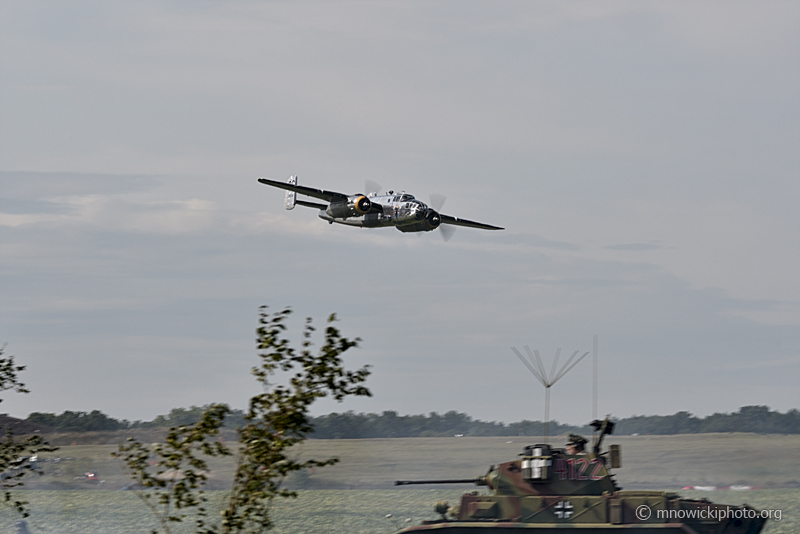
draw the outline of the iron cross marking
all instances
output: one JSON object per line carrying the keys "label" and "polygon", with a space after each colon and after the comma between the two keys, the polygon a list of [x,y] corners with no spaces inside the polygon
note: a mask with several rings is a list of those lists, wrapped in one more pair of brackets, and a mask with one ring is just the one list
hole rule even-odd
{"label": "iron cross marking", "polygon": [[568,501],[561,501],[556,504],[555,509],[554,507],[556,516],[560,519],[569,519],[573,513],[573,505]]}

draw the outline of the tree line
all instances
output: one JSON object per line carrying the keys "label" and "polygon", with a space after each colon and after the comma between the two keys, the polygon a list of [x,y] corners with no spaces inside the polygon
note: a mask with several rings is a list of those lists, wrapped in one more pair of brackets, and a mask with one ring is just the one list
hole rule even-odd
{"label": "tree line", "polygon": [[[432,412],[426,415],[400,415],[395,411],[385,411],[379,414],[348,411],[309,418],[313,429],[310,437],[318,439],[345,439],[411,437],[480,436],[538,436],[544,434],[544,422],[525,420],[508,424],[476,420],[464,413],[450,411],[443,414]],[[615,434],[659,434],[663,435],[691,433],[745,432],[768,434],[800,434],[800,411],[793,409],[783,413],[772,411],[766,406],[745,406],[733,413],[717,413],[704,417],[697,417],[686,411],[664,416],[634,416],[615,420],[617,424]],[[165,415],[159,415],[151,421],[139,421],[117,420],[97,410],[86,412],[65,411],[61,414],[33,412],[26,420],[62,432],[112,431],[143,428],[169,428],[197,423],[208,406],[186,408],[175,408]],[[554,435],[572,432],[590,434],[591,427],[571,425],[550,421],[549,434]],[[231,409],[224,423],[224,427],[235,429],[245,424],[245,411]]]}
{"label": "tree line", "polygon": [[[272,506],[276,499],[298,497],[297,492],[282,484],[292,476],[337,463],[338,458],[298,459],[287,451],[307,439],[313,428],[310,419],[310,408],[318,399],[330,397],[339,402],[350,396],[372,396],[364,383],[370,373],[368,365],[355,370],[345,369],[342,354],[358,345],[360,338],[348,339],[334,326],[336,314],[329,315],[318,354],[311,351],[314,328],[311,317],[305,320],[300,349],[295,349],[284,335],[291,308],[270,314],[264,305],[259,310],[256,344],[258,363],[250,372],[262,386],[262,392],[249,398],[247,411],[233,411],[226,403],[172,410],[171,414],[149,422],[117,420],[97,410],[91,412],[33,413],[26,422],[37,427],[33,434],[18,440],[10,428],[0,443],[0,497],[24,518],[29,514],[28,504],[10,491],[24,484],[22,478],[33,473],[42,474],[34,457],[40,452],[51,452],[57,450],[45,444],[42,435],[52,429],[66,431],[102,431],[161,425],[170,426],[161,442],[146,444],[131,435],[110,455],[120,460],[132,481],[130,488],[152,513],[164,534],[171,534],[176,522],[194,522],[194,532],[209,534],[231,534],[239,532],[262,532],[273,529]],[[209,471],[208,458],[234,455],[238,457],[229,490],[217,513],[211,513],[206,492]],[[13,356],[3,357],[4,346],[0,346],[0,392],[10,389],[23,394],[28,391],[16,376],[25,368],[15,364]],[[226,422],[235,426],[235,448],[226,444],[221,431]],[[17,527],[18,532],[28,532],[26,521],[19,521]],[[21,421],[3,415],[15,425]]]}

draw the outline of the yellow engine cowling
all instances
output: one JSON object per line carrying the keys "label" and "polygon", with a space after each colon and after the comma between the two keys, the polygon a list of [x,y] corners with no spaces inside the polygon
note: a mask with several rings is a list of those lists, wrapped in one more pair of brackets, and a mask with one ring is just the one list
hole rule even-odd
{"label": "yellow engine cowling", "polygon": [[364,215],[370,212],[372,205],[371,201],[365,196],[361,195],[347,197],[347,200],[331,202],[325,212],[330,216],[336,218],[341,218],[354,217]]}

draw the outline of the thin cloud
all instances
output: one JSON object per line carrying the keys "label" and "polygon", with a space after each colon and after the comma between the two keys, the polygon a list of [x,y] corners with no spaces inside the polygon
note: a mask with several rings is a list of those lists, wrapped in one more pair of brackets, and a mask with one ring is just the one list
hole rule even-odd
{"label": "thin cloud", "polygon": [[610,245],[603,247],[603,248],[611,250],[634,251],[640,251],[659,250],[665,248],[661,243],[655,242],[649,242],[647,243],[630,243],[626,244]]}
{"label": "thin cloud", "polygon": [[501,235],[493,236],[492,242],[501,244],[516,245],[524,244],[539,248],[546,249],[570,251],[576,251],[582,248],[580,245],[572,243],[548,239],[538,234],[520,233],[514,233],[508,232]]}
{"label": "thin cloud", "polygon": [[[799,249],[798,86],[796,4],[575,2],[506,3],[500,10],[467,1],[457,13],[440,3],[210,3],[89,5],[77,1],[45,11],[30,3],[9,3],[0,19],[0,57],[4,74],[0,164],[0,327],[18,358],[28,366],[32,395],[9,397],[6,409],[21,414],[65,405],[135,419],[210,401],[240,402],[253,354],[252,333],[259,304],[293,305],[301,317],[338,313],[346,330],[365,339],[355,361],[374,364],[373,398],[351,405],[364,412],[394,409],[410,414],[453,408],[483,419],[530,417],[531,404],[515,401],[531,391],[509,346],[527,343],[551,355],[556,347],[591,347],[593,333],[600,335],[608,408],[623,417],[633,404],[646,413],[675,413],[675,383],[681,387],[680,404],[730,412],[749,402],[784,410],[796,405]],[[304,184],[345,192],[361,190],[365,177],[425,199],[432,192],[449,195],[445,213],[507,227],[499,233],[461,228],[448,244],[433,232],[421,236],[327,225],[310,209],[283,210],[281,193],[257,184],[258,175],[283,179],[297,173]],[[588,369],[575,369],[568,395],[553,394],[560,420],[581,422],[591,399],[584,397]],[[505,376],[505,398],[475,395],[491,376]],[[149,391],[132,402],[120,394],[132,381]],[[71,385],[84,379],[103,385],[76,393]],[[747,367],[758,360],[781,363],[767,372]],[[687,378],[686,368],[710,371]]]}

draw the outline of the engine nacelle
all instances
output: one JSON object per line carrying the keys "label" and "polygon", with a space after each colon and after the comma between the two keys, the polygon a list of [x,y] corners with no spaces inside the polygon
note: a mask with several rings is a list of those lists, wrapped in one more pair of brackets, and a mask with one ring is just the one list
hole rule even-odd
{"label": "engine nacelle", "polygon": [[428,209],[423,224],[426,228],[426,231],[430,231],[435,229],[439,227],[441,223],[441,218],[438,212],[432,209]]}
{"label": "engine nacelle", "polygon": [[349,196],[346,201],[341,201],[331,202],[325,212],[330,216],[336,218],[343,218],[354,217],[366,214],[370,212],[372,205],[371,201],[365,196],[361,195]]}
{"label": "engine nacelle", "polygon": [[441,222],[441,216],[434,210],[429,208],[426,213],[423,220],[421,222],[408,225],[397,226],[397,229],[403,232],[425,232],[434,230],[440,226]]}

